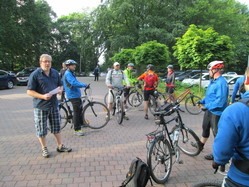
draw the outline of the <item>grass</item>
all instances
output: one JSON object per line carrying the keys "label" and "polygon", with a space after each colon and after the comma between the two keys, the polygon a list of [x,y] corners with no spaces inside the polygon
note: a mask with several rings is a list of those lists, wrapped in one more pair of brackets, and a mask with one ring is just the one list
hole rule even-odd
{"label": "grass", "polygon": [[[186,90],[190,85],[191,84],[187,84],[180,82],[182,81],[175,81],[175,95],[178,96]],[[191,92],[195,94],[194,95],[201,97],[199,98],[204,98],[205,96],[206,89],[202,87],[200,91],[199,85],[194,85],[194,86],[190,88]],[[158,89],[160,93],[161,92],[164,93],[165,91],[165,82],[161,81],[159,81]]]}

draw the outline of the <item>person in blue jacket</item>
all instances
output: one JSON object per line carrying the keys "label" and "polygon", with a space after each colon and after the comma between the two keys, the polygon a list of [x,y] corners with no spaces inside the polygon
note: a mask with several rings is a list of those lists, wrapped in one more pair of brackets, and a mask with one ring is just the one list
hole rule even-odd
{"label": "person in blue jacket", "polygon": [[218,126],[218,133],[214,140],[213,149],[214,160],[212,164],[213,168],[217,169],[219,165],[224,165],[229,162],[230,158],[232,158],[232,162],[227,175],[224,179],[225,187],[232,186],[249,186],[249,114],[249,77],[246,77],[245,88],[246,92],[242,96],[242,101],[246,102],[247,100],[248,104],[240,102],[236,102],[225,109],[221,116]]}
{"label": "person in blue jacket", "polygon": [[[203,110],[205,110],[202,126],[202,136],[200,142],[201,140],[201,149],[203,149],[204,145],[207,141],[210,135],[210,129],[212,129],[214,137],[215,135],[216,137],[218,127],[218,123],[220,116],[225,108],[226,108],[228,100],[228,87],[226,79],[222,76],[223,70],[224,70],[224,66],[223,61],[212,61],[212,62],[208,64],[207,68],[209,71],[210,78],[210,83],[207,88],[205,98],[198,102],[198,104],[203,104],[204,106]],[[213,154],[209,154],[205,156],[205,159],[209,160],[213,160]],[[197,146],[193,144],[192,146]]]}
{"label": "person in blue jacket", "polygon": [[239,91],[240,97],[241,99],[243,92],[240,88],[244,85],[243,84],[245,81],[245,77],[248,76],[249,76],[249,67],[247,67],[245,71],[245,76],[241,77],[238,79],[237,80],[234,86],[234,88],[231,98],[230,104],[234,103],[235,101],[236,96],[238,91]]}
{"label": "person in blue jacket", "polygon": [[81,129],[82,124],[83,126],[82,111],[82,107],[81,92],[80,88],[85,87],[87,87],[87,84],[79,82],[76,78],[76,76],[74,72],[76,68],[76,64],[77,64],[75,61],[70,59],[65,62],[67,69],[64,75],[63,84],[64,84],[65,92],[67,97],[70,101],[71,102],[73,107],[73,111],[74,115],[73,114],[74,133],[75,134],[79,136],[83,136],[84,134],[82,130]]}

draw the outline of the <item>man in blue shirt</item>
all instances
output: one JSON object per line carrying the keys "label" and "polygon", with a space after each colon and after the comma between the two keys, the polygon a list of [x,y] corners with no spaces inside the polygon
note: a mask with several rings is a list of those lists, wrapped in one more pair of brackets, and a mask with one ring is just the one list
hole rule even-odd
{"label": "man in blue shirt", "polygon": [[231,98],[230,104],[234,103],[235,101],[236,96],[238,91],[239,91],[240,97],[241,98],[244,93],[241,89],[240,91],[241,86],[243,89],[243,84],[245,81],[245,77],[248,76],[249,76],[249,67],[247,67],[245,72],[245,76],[238,78],[234,86],[234,88]]}
{"label": "man in blue shirt", "polygon": [[39,140],[42,147],[42,156],[46,158],[49,157],[49,154],[46,143],[47,127],[47,122],[48,118],[51,132],[55,136],[57,143],[57,152],[69,152],[73,149],[65,147],[62,143],[60,131],[60,117],[58,105],[58,101],[56,96],[56,92],[57,93],[61,94],[62,90],[62,86],[59,74],[56,70],[52,69],[51,66],[52,57],[46,54],[42,54],[40,58],[40,68],[37,69],[30,75],[27,88],[27,94],[33,97],[34,114],[34,118],[36,130],[36,134]]}
{"label": "man in blue shirt", "polygon": [[214,161],[212,165],[215,170],[220,165],[224,165],[229,162],[230,158],[232,158],[232,162],[230,167],[226,178],[224,179],[225,187],[234,186],[249,186],[249,124],[249,77],[247,76],[245,84],[245,88],[246,92],[242,96],[242,101],[246,103],[238,102],[231,105],[224,110],[219,121],[218,128],[218,133],[214,140],[213,149]]}
{"label": "man in blue shirt", "polygon": [[[205,98],[200,101],[199,100],[199,104],[204,104],[205,106],[205,113],[203,119],[202,130],[201,145],[201,149],[203,149],[204,145],[208,139],[210,135],[210,129],[212,129],[214,137],[215,135],[216,137],[218,127],[217,125],[221,114],[226,107],[227,106],[228,98],[228,87],[227,82],[223,76],[222,75],[223,70],[224,68],[223,61],[212,61],[212,62],[208,64],[207,69],[209,70],[209,74],[211,78],[210,83],[206,91],[206,95]],[[213,156],[214,155],[210,154],[205,156],[205,159],[209,160],[213,160]]]}
{"label": "man in blue shirt", "polygon": [[81,127],[83,124],[82,111],[82,107],[81,92],[80,88],[84,87],[88,86],[87,85],[78,81],[74,72],[76,68],[76,64],[78,64],[73,60],[67,60],[65,63],[67,67],[67,69],[64,75],[63,83],[64,85],[66,95],[72,104],[73,108],[73,112],[74,114],[73,116],[74,132],[75,130],[74,134],[79,136],[83,136],[84,134],[82,130],[81,131]]}

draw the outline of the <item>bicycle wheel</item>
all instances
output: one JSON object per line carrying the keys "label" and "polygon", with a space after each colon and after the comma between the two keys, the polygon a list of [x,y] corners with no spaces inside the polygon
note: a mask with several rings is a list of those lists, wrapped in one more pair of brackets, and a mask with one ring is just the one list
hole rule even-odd
{"label": "bicycle wheel", "polygon": [[151,113],[154,115],[154,113],[160,111],[160,105],[157,101],[155,97],[151,96],[149,98],[148,107]]}
{"label": "bicycle wheel", "polygon": [[61,128],[61,130],[67,125],[68,121],[68,112],[64,106],[60,106],[59,108],[60,112]]}
{"label": "bicycle wheel", "polygon": [[135,107],[139,107],[143,102],[143,96],[138,92],[134,92],[136,93],[132,93],[129,97],[131,96],[131,106]]}
{"label": "bicycle wheel", "polygon": [[[179,149],[185,154],[191,156],[197,156],[201,152],[200,141],[198,137],[192,129],[186,128],[182,128],[184,129],[180,129],[179,134],[178,145]],[[172,129],[171,133],[175,134],[174,133],[175,130],[179,129],[179,128],[180,127],[176,126]]]}
{"label": "bicycle wheel", "polygon": [[203,180],[199,182],[193,184],[192,187],[221,187],[222,185],[222,181],[214,180]]}
{"label": "bicycle wheel", "polygon": [[85,107],[84,107],[82,112],[83,120],[84,124],[88,125],[90,128],[95,129],[99,129],[104,127],[105,126],[106,126],[110,119],[110,113],[108,109],[104,104],[100,102],[94,102],[96,101],[88,103]]}
{"label": "bicycle wheel", "polygon": [[164,184],[168,179],[170,175],[172,167],[172,153],[170,145],[167,139],[164,139],[164,137],[156,137],[153,141],[149,148],[149,149],[147,157],[147,162],[150,169],[150,173],[154,181],[159,184]]}
{"label": "bicycle wheel", "polygon": [[104,97],[104,103],[107,107],[108,103],[107,102],[109,93],[108,91]]}
{"label": "bicycle wheel", "polygon": [[123,103],[119,98],[116,102],[116,114],[115,114],[118,124],[121,124],[123,122],[124,114],[124,108]]}
{"label": "bicycle wheel", "polygon": [[201,100],[201,98],[197,96],[193,95],[192,95],[188,97],[187,96],[185,103],[185,107],[188,112],[193,115],[197,115],[201,113],[202,111],[200,105],[197,104],[197,102]]}

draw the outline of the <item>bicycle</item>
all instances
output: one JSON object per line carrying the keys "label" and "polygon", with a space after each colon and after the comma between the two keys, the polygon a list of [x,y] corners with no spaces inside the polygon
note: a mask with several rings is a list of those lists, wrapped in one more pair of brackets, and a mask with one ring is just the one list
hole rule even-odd
{"label": "bicycle", "polygon": [[[151,176],[154,181],[160,184],[164,184],[168,179],[170,175],[172,167],[172,159],[174,155],[176,158],[175,162],[181,164],[184,162],[180,158],[180,151],[187,155],[192,156],[197,156],[201,151],[200,141],[198,137],[195,132],[184,124],[181,117],[180,112],[184,112],[180,108],[179,102],[174,104],[170,104],[161,111],[154,113],[155,118],[155,122],[158,126],[157,130],[154,131],[146,135],[147,137],[147,146],[148,150],[147,155],[147,163],[150,169]],[[176,112],[176,116],[169,120],[165,121],[164,116],[169,116],[175,112]],[[171,129],[173,130],[169,131],[168,126],[169,123],[173,122],[174,120],[177,124]],[[194,142],[197,146],[195,147],[191,146]],[[158,129],[161,127],[159,131]]]}
{"label": "bicycle", "polygon": [[[114,88],[110,89],[110,93],[112,94],[113,98],[113,103],[114,105],[112,107],[113,110],[112,115],[115,115],[117,120],[118,124],[122,124],[125,114],[124,110],[124,106],[121,96],[122,98],[123,90],[125,88],[121,88],[113,87]],[[116,91],[114,95],[113,90]],[[116,112],[116,116],[115,114]]]}
{"label": "bicycle", "polygon": [[[85,95],[81,97],[82,99],[82,113],[83,121],[84,125],[93,129],[98,129],[102,128],[107,125],[110,119],[110,113],[107,107],[103,103],[95,101],[92,101],[92,99],[89,99],[91,91],[89,87],[90,83],[84,90]],[[72,124],[71,129],[73,126],[72,122],[73,116],[73,112],[68,104],[69,100],[65,99],[59,104],[61,123],[61,129],[65,128],[68,123]],[[84,107],[85,102],[89,102],[85,105]],[[87,90],[89,90],[89,93],[87,93]]]}
{"label": "bicycle", "polygon": [[[197,182],[192,185],[192,187],[222,187],[222,185],[223,181],[221,180],[213,180],[208,179],[204,180]],[[219,165],[219,171],[218,168],[215,170],[214,174],[218,171],[221,175],[226,176],[228,171],[225,170],[225,165],[221,165],[220,167]]]}
{"label": "bicycle", "polygon": [[[188,113],[192,114],[193,115],[197,115],[201,113],[202,112],[201,105],[200,105],[196,103],[202,99],[198,96],[194,95],[195,94],[191,92],[190,88],[194,86],[192,85],[190,86],[189,86],[187,90],[186,90],[178,96],[176,97],[175,98],[174,93],[169,95],[166,93],[161,93],[159,92],[158,94],[161,101],[164,100],[164,103],[173,103],[177,102],[179,103],[183,101],[185,98],[185,107]],[[158,106],[157,108],[159,108]]]}
{"label": "bicycle", "polygon": [[[131,87],[132,90],[130,92],[127,98],[128,98],[127,100],[130,106],[134,107],[138,107],[142,104],[144,99],[143,98],[143,92],[141,84],[140,85],[137,81],[135,84],[134,82],[134,87]],[[109,93],[108,91],[105,95],[104,100],[104,102],[107,106],[107,100]]]}

